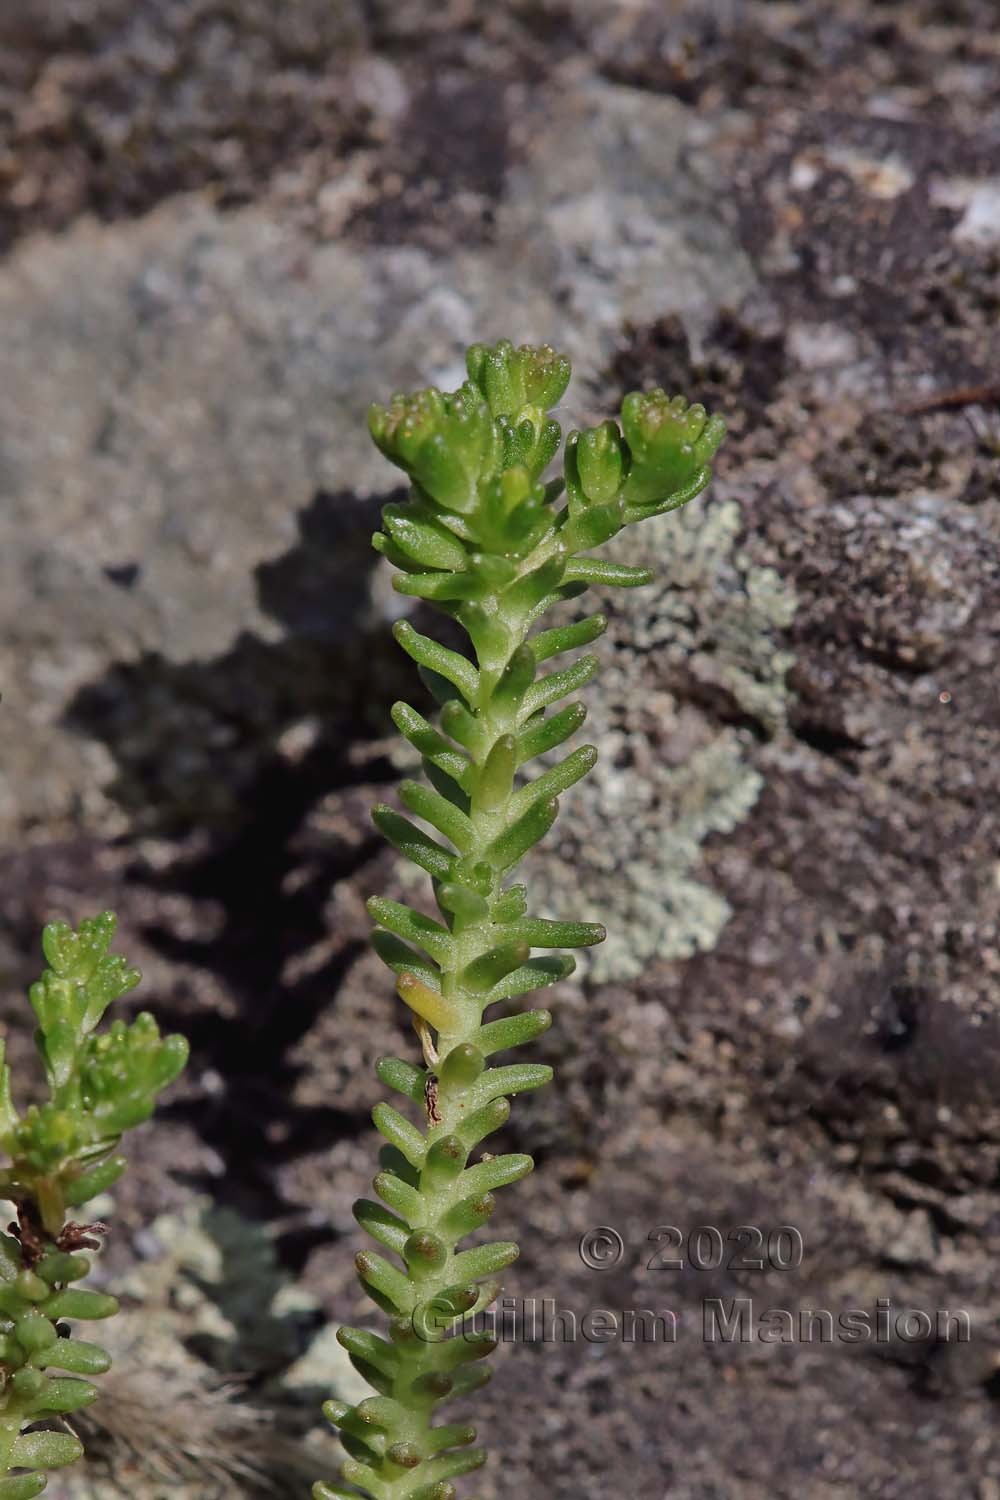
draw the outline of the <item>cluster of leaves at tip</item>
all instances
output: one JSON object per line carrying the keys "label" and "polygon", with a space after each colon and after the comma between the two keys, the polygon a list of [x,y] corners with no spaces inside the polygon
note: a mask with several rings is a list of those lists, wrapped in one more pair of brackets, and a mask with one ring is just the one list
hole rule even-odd
{"label": "cluster of leaves at tip", "polygon": [[600,943],[601,925],[529,916],[525,886],[508,882],[516,863],[553,826],[560,796],[594,765],[596,750],[583,745],[534,775],[524,769],[568,740],[584,723],[583,705],[564,701],[590,681],[598,664],[591,654],[551,668],[553,660],[592,643],[606,627],[600,613],[540,629],[546,610],[595,584],[633,586],[651,581],[654,573],[587,555],[626,526],[684,505],[706,486],[724,427],[701,407],[658,390],[626,396],[619,419],[568,437],[563,478],[544,479],[562,436],[550,414],[569,384],[569,361],[546,346],[515,348],[507,341],[467,351],[468,381],[450,395],[431,388],[371,409],[370,428],[378,447],[412,482],[407,502],[387,505],[373,545],[396,567],[395,589],[432,604],[463,628],[472,649],[458,652],[400,621],[395,639],[415,662],[440,711],[434,724],[408,703],[395,704],[394,723],[422,756],[425,779],[403,781],[398,794],[408,816],[385,805],[374,809],[375,822],[394,847],[430,875],[439,918],[379,896],[370,902],[376,950],[392,970],[420,1040],[423,1066],[395,1057],[379,1061],[378,1077],[410,1103],[409,1115],[381,1102],[373,1117],[385,1141],[373,1199],[355,1204],[356,1218],[388,1254],[366,1251],[356,1258],[361,1283],[389,1320],[388,1337],[344,1327],[338,1337],[375,1393],[355,1406],[330,1400],[324,1408],[348,1451],[342,1483],[317,1482],[313,1500],[453,1500],[455,1479],[485,1462],[471,1425],[434,1421],[441,1405],[484,1384],[494,1340],[469,1323],[496,1299],[500,1275],[519,1253],[511,1242],[459,1243],[490,1220],[496,1190],[524,1176],[534,1165],[526,1154],[472,1156],[510,1114],[509,1096],[548,1082],[550,1068],[518,1061],[488,1068],[486,1059],[538,1037],[552,1022],[543,1008],[485,1021],[484,1012],[569,975],[571,956],[532,956],[532,952]]}
{"label": "cluster of leaves at tip", "polygon": [[0,1237],[0,1477],[0,1500],[26,1500],[46,1488],[45,1472],[76,1461],[83,1450],[71,1431],[30,1430],[34,1424],[60,1418],[92,1403],[99,1393],[88,1377],[105,1372],[111,1360],[100,1346],[69,1336],[68,1321],[103,1319],[118,1310],[114,1297],[74,1286],[90,1269],[89,1259],[76,1251],[97,1248],[104,1224],[80,1224],[67,1217],[115,1183],[127,1165],[117,1149],[124,1131],[150,1118],[158,1093],[178,1076],[187,1059],[188,1046],[181,1036],[161,1038],[152,1016],[143,1012],[129,1025],[117,1018],[104,1032],[96,1031],[108,1006],[136,986],[140,974],[108,950],[117,922],[106,912],[73,928],[56,922],[44,928],[43,949],[49,966],[29,993],[38,1024],[35,1036],[48,1084],[48,1100],[19,1114],[12,1101],[10,1072],[0,1041],[0,1147],[10,1161],[0,1172],[0,1197],[14,1202],[19,1221]]}

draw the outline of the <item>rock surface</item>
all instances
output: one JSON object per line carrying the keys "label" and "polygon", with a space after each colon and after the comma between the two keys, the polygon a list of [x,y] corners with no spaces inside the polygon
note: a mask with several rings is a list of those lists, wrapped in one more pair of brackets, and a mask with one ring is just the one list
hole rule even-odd
{"label": "rock surface", "polygon": [[[217,1338],[174,1315],[168,1337],[186,1340],[163,1399],[183,1408],[193,1381],[250,1371],[252,1406],[309,1429],[318,1316],[357,1318],[351,1205],[372,1172],[373,1057],[413,1045],[366,941],[365,896],[399,880],[366,815],[399,773],[387,706],[413,686],[388,632],[399,605],[367,544],[379,503],[396,481],[365,437],[365,405],[399,387],[460,379],[462,346],[474,338],[552,339],[575,359],[564,426],[612,412],[627,389],[662,383],[725,413],[731,429],[711,496],[661,524],[659,583],[615,606],[592,716],[605,758],[533,869],[550,910],[575,915],[605,887],[614,937],[579,985],[564,985],[539,1056],[556,1064],[557,1084],[516,1109],[508,1143],[535,1153],[539,1171],[498,1207],[524,1243],[507,1292],[572,1310],[676,1312],[676,1344],[533,1340],[503,1349],[478,1425],[497,1455],[478,1492],[734,1499],[999,1495],[1000,1045],[998,903],[1000,408],[995,342],[1000,301],[1000,46],[988,0],[600,5],[580,0],[391,5],[222,6],[217,0],[76,0],[1,18],[0,511],[2,1013],[15,1063],[31,1052],[23,1002],[43,921],[112,905],[147,979],[143,1001],[193,1038],[193,1063],[161,1125],[144,1135],[116,1202],[108,1279],[166,1251],[151,1222],[187,1224],[205,1191],[275,1247],[264,1280],[299,1278],[304,1309],[265,1350],[232,1318]],[[887,1340],[704,1341],[705,1300],[743,1296],[765,1309],[890,1312]],[[771,1258],[788,1259],[781,1225],[800,1231],[802,1265],[760,1272],[690,1231],[758,1226]],[[971,1342],[907,1336],[906,1311],[969,1313]],[[604,1271],[580,1263],[579,1237],[597,1224],[618,1229],[626,1252]],[[182,1485],[125,1467],[130,1495],[155,1500]],[[294,1493],[287,1471],[240,1476],[246,1494]],[[220,1495],[241,1423],[219,1407]],[[98,1431],[89,1493],[114,1493]],[[239,1285],[257,1286],[251,1254],[225,1261]],[[49,1486],[55,1498],[86,1493],[68,1476]]]}

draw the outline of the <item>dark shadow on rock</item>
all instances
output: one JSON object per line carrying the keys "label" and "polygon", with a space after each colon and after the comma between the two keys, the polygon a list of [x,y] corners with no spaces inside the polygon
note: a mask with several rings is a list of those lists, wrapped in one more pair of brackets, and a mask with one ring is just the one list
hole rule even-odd
{"label": "dark shadow on rock", "polygon": [[100,679],[80,690],[67,711],[67,723],[108,746],[119,772],[110,793],[129,815],[134,832],[172,838],[234,830],[261,817],[263,795],[276,795],[270,763],[292,764],[296,752],[282,738],[293,730],[310,749],[304,756],[309,780],[320,744],[331,763],[326,786],[341,784],[337,765],[343,764],[357,741],[384,733],[396,677],[402,678],[387,622],[376,618],[368,595],[373,562],[369,539],[379,511],[376,502],[359,502],[348,494],[319,494],[299,518],[300,539],[288,553],[257,568],[256,583],[260,607],[284,629],[277,642],[244,632],[217,658],[176,663],[154,651],[133,662],[112,665]]}
{"label": "dark shadow on rock", "polygon": [[199,1295],[215,1307],[221,1319],[231,1332],[199,1331],[185,1338],[186,1347],[220,1375],[231,1377],[253,1372],[255,1382],[281,1374],[305,1349],[320,1320],[317,1310],[282,1306],[279,1293],[293,1285],[293,1274],[278,1261],[275,1238],[261,1225],[250,1222],[228,1209],[209,1208],[202,1214],[199,1227],[218,1252],[220,1263],[218,1275],[205,1277],[189,1266],[182,1273]]}
{"label": "dark shadow on rock", "polygon": [[[134,663],[118,664],[76,696],[67,722],[107,746],[119,771],[111,792],[130,816],[135,836],[152,835],[174,847],[174,857],[156,867],[137,849],[125,873],[130,888],[148,892],[153,917],[138,924],[145,940],[170,962],[207,973],[229,1005],[193,1006],[178,988],[175,1004],[157,1002],[158,1020],[189,1035],[195,1061],[190,1074],[224,1080],[216,1093],[200,1089],[167,1112],[189,1120],[225,1164],[211,1191],[248,1215],[273,1217],[277,1205],[276,1168],[303,1151],[320,1149],[365,1123],[337,1107],[303,1108],[293,1102],[300,1069],[289,1057],[324,1007],[333,1004],[342,979],[363,943],[359,935],[329,933],[328,902],[336,882],[351,878],[380,846],[367,815],[371,787],[396,776],[373,742],[389,728],[389,705],[411,685],[387,622],[371,601],[372,535],[378,504],[321,492],[299,518],[299,542],[286,554],[257,568],[259,604],[286,632],[274,642],[244,632],[219,658],[177,664],[153,653]],[[178,900],[183,911],[220,913],[217,923],[177,921]],[[317,818],[318,811],[333,804],[337,815]]]}

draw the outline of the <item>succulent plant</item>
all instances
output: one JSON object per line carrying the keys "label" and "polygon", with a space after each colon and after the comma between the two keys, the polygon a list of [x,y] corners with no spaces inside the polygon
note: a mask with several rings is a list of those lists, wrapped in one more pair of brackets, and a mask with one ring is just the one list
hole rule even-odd
{"label": "succulent plant", "polygon": [[583,724],[586,710],[568,699],[592,679],[597,661],[586,654],[553,669],[547,664],[594,641],[606,627],[601,613],[544,628],[546,611],[596,585],[633,587],[651,581],[654,572],[589,555],[625,526],[679,507],[705,488],[724,427],[720,419],[661,390],[626,396],[619,421],[569,435],[564,478],[545,478],[562,434],[550,415],[570,380],[570,362],[547,346],[516,348],[504,341],[467,351],[468,381],[450,395],[431,388],[370,409],[371,434],[381,450],[411,481],[409,499],[385,507],[374,545],[396,569],[396,591],[429,603],[464,629],[472,651],[456,651],[401,620],[394,632],[439,707],[436,724],[405,702],[394,705],[393,722],[423,758],[424,780],[404,780],[398,793],[405,812],[379,805],[373,817],[388,841],[430,876],[438,917],[381,896],[371,900],[375,949],[392,970],[419,1039],[420,1059],[383,1058],[377,1076],[408,1103],[408,1113],[378,1103],[373,1120],[386,1141],[373,1199],[354,1205],[358,1222],[388,1254],[365,1250],[356,1259],[366,1293],[388,1317],[387,1338],[359,1328],[341,1328],[339,1338],[374,1393],[354,1406],[331,1399],[324,1409],[347,1449],[342,1482],[317,1482],[313,1500],[452,1500],[456,1478],[479,1467],[487,1456],[467,1423],[435,1424],[439,1408],[485,1383],[493,1340],[468,1325],[500,1293],[499,1277],[519,1253],[511,1240],[458,1245],[492,1219],[496,1191],[526,1175],[534,1165],[528,1155],[475,1153],[510,1115],[510,1096],[549,1082],[547,1065],[487,1061],[541,1035],[553,1020],[544,1008],[486,1019],[487,1012],[570,975],[574,959],[551,951],[600,943],[605,934],[600,924],[530,916],[525,887],[509,880],[518,862],[554,825],[561,796],[592,768],[597,752],[585,744],[540,770],[534,763],[568,741]]}
{"label": "succulent plant", "polygon": [[75,1286],[90,1270],[89,1258],[78,1251],[98,1249],[106,1224],[69,1221],[68,1210],[80,1208],[118,1181],[127,1164],[117,1150],[123,1132],[151,1116],[158,1093],[177,1077],[187,1060],[188,1045],[181,1036],[161,1037],[152,1015],[140,1013],[130,1025],[117,1018],[106,1031],[97,1031],[107,1007],[137,985],[140,974],[109,949],[117,921],[108,911],[73,928],[57,921],[44,928],[43,950],[49,966],[29,992],[37,1020],[36,1042],[45,1070],[49,1098],[19,1115],[11,1099],[11,1072],[0,1040],[0,1147],[10,1161],[0,1172],[0,1196],[15,1203],[17,1222],[0,1239],[0,1477],[0,1500],[26,1500],[46,1488],[45,1471],[73,1463],[83,1448],[71,1431],[27,1430],[37,1423],[61,1418],[95,1401],[99,1392],[88,1377],[105,1372],[111,1360],[101,1347],[69,1335],[69,1321],[104,1319],[118,1310],[114,1297]]}

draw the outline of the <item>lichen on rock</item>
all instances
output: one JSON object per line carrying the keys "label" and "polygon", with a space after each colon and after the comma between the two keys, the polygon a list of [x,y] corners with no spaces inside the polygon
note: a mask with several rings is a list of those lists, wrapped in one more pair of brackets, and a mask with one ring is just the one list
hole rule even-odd
{"label": "lichen on rock", "polygon": [[218,1500],[236,1493],[250,1500],[289,1500],[305,1491],[314,1468],[326,1458],[326,1434],[313,1431],[315,1395],[295,1372],[309,1354],[307,1325],[315,1314],[315,1304],[278,1266],[273,1237],[263,1226],[196,1198],[184,1213],[160,1215],[142,1235],[148,1257],[139,1261],[124,1282],[125,1303],[109,1338],[114,1356],[104,1398],[77,1420],[86,1443],[86,1460],[58,1479],[57,1500]]}
{"label": "lichen on rock", "polygon": [[740,547],[741,509],[733,498],[709,498],[698,506],[656,519],[639,542],[624,532],[607,549],[621,563],[657,562],[658,578],[625,613],[608,601],[609,630],[598,648],[603,660],[588,728],[601,756],[589,779],[574,790],[574,817],[557,841],[537,851],[533,873],[553,914],[559,913],[568,883],[582,896],[585,920],[605,914],[609,940],[586,957],[587,971],[596,981],[635,978],[653,958],[682,959],[712,949],[731,912],[727,901],[694,874],[705,839],[731,832],[748,817],[763,788],[763,776],[750,757],[755,732],[774,735],[784,723],[789,697],[786,676],[794,658],[780,638],[795,614],[795,592],[772,569],[758,566]]}

